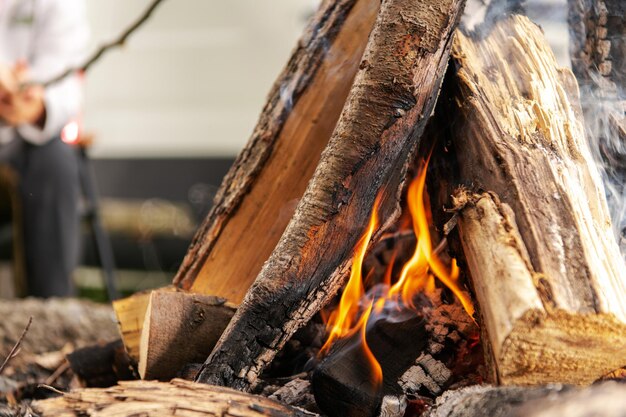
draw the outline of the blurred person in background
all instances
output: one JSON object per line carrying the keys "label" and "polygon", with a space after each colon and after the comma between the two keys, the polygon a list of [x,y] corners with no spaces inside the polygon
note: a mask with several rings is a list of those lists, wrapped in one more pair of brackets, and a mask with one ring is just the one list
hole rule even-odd
{"label": "blurred person in background", "polygon": [[84,53],[89,35],[84,0],[0,0],[0,165],[10,166],[18,177],[28,293],[40,297],[73,295],[72,273],[78,262],[79,242],[79,224],[78,201],[80,188],[77,153],[61,140],[60,134],[65,125],[76,118],[82,104],[82,90],[77,73],[45,88],[42,84],[78,64]]}

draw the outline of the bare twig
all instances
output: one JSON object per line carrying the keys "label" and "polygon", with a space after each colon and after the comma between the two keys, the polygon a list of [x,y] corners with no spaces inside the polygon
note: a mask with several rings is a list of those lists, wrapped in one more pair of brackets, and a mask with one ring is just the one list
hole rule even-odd
{"label": "bare twig", "polygon": [[65,395],[65,392],[62,391],[52,386],[45,384],[40,384],[36,386],[38,387],[36,388],[42,388],[50,391],[61,395]]}
{"label": "bare twig", "polygon": [[102,45],[86,62],[79,66],[70,68],[67,69],[57,76],[43,83],[43,87],[47,87],[60,81],[66,77],[76,72],[85,72],[108,50],[115,47],[122,46],[126,41],[130,35],[149,19],[152,14],[159,4],[163,2],[163,0],[153,0],[153,2],[148,6],[140,17],[120,35],[117,39]]}
{"label": "bare twig", "polygon": [[45,380],[43,384],[46,385],[51,385],[56,382],[57,379],[62,375],[70,368],[70,363],[66,360],[64,360],[62,364]]}
{"label": "bare twig", "polygon": [[27,324],[19,338],[0,367],[0,373],[1,375],[5,368],[8,364],[10,360],[16,356],[19,352],[18,350],[21,344],[33,321],[33,317],[31,316]]}

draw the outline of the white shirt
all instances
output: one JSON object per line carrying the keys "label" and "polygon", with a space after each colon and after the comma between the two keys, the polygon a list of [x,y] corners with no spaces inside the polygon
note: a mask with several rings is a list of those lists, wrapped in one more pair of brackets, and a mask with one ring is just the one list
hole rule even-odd
{"label": "white shirt", "polygon": [[[88,41],[89,33],[84,0],[0,0],[0,64],[12,65],[21,58],[29,63],[30,77],[34,82],[46,82],[67,69],[81,64]],[[77,75],[72,75],[57,83],[46,88],[44,98],[46,113],[45,127],[41,128],[25,124],[15,128],[4,126],[0,128],[0,144],[9,142],[16,137],[16,133],[27,141],[34,144],[43,144],[59,133],[66,123],[77,116],[82,104],[82,92],[81,83]]]}

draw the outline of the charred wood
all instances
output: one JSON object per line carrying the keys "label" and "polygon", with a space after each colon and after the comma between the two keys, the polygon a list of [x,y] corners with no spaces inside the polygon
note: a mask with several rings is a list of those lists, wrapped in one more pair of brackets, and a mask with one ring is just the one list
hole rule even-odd
{"label": "charred wood", "polygon": [[[377,193],[382,190],[381,217],[393,221],[399,212],[398,201],[403,189],[407,168],[425,124],[434,107],[447,61],[451,38],[464,4],[463,0],[427,1],[417,3],[405,0],[391,0],[384,3],[372,33],[349,96],[337,126],[294,216],[218,344],[207,361],[197,381],[246,389],[258,378],[259,374],[296,330],[307,322],[338,290],[345,281],[351,263],[352,251],[368,221]],[[375,236],[386,226],[381,224]]]}
{"label": "charred wood", "polygon": [[80,379],[85,387],[107,387],[115,385],[121,380],[128,380],[137,379],[138,376],[134,369],[132,360],[125,351],[122,341],[119,339],[109,343],[102,343],[78,349],[67,355],[67,359],[72,370]]}

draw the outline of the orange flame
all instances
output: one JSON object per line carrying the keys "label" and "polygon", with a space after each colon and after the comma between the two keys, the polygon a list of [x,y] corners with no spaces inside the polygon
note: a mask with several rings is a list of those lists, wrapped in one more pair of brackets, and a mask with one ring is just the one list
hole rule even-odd
{"label": "orange flame", "polygon": [[367,229],[355,247],[350,278],[342,294],[338,307],[330,314],[326,325],[330,335],[321,350],[322,355],[327,353],[333,343],[339,339],[350,337],[360,331],[363,352],[372,370],[372,379],[375,384],[382,382],[382,369],[370,349],[365,338],[367,323],[371,315],[381,314],[387,303],[404,306],[415,309],[413,302],[415,295],[423,291],[431,294],[435,289],[435,278],[451,290],[459,300],[470,317],[474,315],[474,308],[470,298],[461,288],[458,282],[459,269],[454,258],[449,266],[433,250],[429,226],[431,219],[430,207],[425,192],[425,183],[428,160],[421,165],[416,177],[409,186],[407,197],[407,204],[410,214],[410,218],[417,241],[413,255],[403,266],[395,284],[391,285],[396,254],[394,253],[384,275],[382,286],[386,289],[374,296],[366,297],[363,281],[363,262],[372,236],[379,224],[378,213],[382,192],[377,195]]}
{"label": "orange flame", "polygon": [[346,337],[358,331],[358,326],[353,326],[359,312],[359,303],[364,295],[364,287],[362,281],[362,266],[369,243],[373,233],[378,226],[378,216],[377,212],[381,195],[379,194],[376,198],[368,226],[367,230],[356,245],[350,277],[342,295],[338,308],[332,312],[328,319],[327,326],[330,330],[329,336],[321,351],[326,353],[330,347],[337,339]]}

